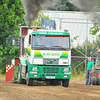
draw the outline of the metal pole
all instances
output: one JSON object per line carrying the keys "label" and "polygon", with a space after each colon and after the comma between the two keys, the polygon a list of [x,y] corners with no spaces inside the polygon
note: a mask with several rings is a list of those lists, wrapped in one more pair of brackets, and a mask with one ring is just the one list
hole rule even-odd
{"label": "metal pole", "polygon": [[80,51],[78,49],[74,48],[74,49],[84,56],[87,57],[86,55],[85,55]]}
{"label": "metal pole", "polygon": [[[80,59],[84,58],[88,59],[88,57],[80,56],[71,56],[71,58],[80,58]],[[93,58],[97,58],[95,57],[90,57]]]}
{"label": "metal pole", "polygon": [[82,64],[84,63],[84,61],[88,60],[86,59],[74,68],[71,70],[73,70],[78,67]]}
{"label": "metal pole", "polygon": [[21,56],[22,54],[22,38],[21,36],[21,41],[20,45],[21,47],[20,46],[21,52]]}
{"label": "metal pole", "polygon": [[60,27],[59,25],[61,31],[61,17],[60,19]]}
{"label": "metal pole", "polygon": [[[86,48],[85,53],[85,57],[87,56],[88,46],[88,18],[87,21],[87,26],[86,39]],[[86,58],[85,59],[85,73],[86,71],[86,67],[87,63],[86,65],[87,61],[86,63]]]}
{"label": "metal pole", "polygon": [[[86,59],[74,68],[71,70],[73,70],[78,67],[83,63],[86,62],[84,61],[88,59],[86,57]],[[90,56],[92,56],[96,54],[95,52],[93,55]],[[70,56],[73,57],[75,56]],[[96,57],[91,57],[94,58]]]}

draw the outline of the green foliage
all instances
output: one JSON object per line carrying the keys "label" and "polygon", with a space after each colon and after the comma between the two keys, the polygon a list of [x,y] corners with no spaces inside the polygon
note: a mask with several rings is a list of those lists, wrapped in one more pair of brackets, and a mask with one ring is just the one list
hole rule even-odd
{"label": "green foliage", "polygon": [[78,8],[69,2],[69,0],[58,0],[57,5],[56,3],[55,7],[51,8],[50,6],[48,9],[49,10],[54,10],[67,11],[79,11],[79,8]]}
{"label": "green foliage", "polygon": [[90,28],[90,34],[95,35],[100,31],[100,13],[99,15],[100,9],[100,0],[96,0],[96,1],[93,8],[92,7],[91,12],[93,13],[93,17],[92,24],[93,22],[93,27]]}
{"label": "green foliage", "polygon": [[4,0],[0,1],[0,34],[1,32],[0,36],[0,40],[3,40],[1,41],[0,42],[0,44],[4,42],[6,37],[8,37],[11,33],[16,34],[16,31],[18,34],[19,31],[20,23],[24,22],[23,21],[24,14],[22,8],[21,0],[16,0],[18,1],[14,0]]}
{"label": "green foliage", "polygon": [[13,46],[9,52],[9,54],[14,55],[12,56],[13,58],[11,59],[19,58],[19,54],[20,50],[18,46]]}
{"label": "green foliage", "polygon": [[0,73],[4,73],[5,71],[5,66],[6,64],[10,64],[11,60],[12,59],[19,56],[19,47],[13,46],[12,45],[12,39],[17,39],[19,35],[20,24],[23,23],[25,23],[23,19],[24,15],[23,5],[21,4],[21,0],[1,0],[0,3]]}
{"label": "green foliage", "polygon": [[71,43],[73,43],[75,39],[76,41],[79,37],[80,36],[76,36],[71,39]]}
{"label": "green foliage", "polygon": [[[4,51],[2,44],[1,46],[0,44],[0,63],[1,65],[0,66],[2,66],[2,62],[5,58],[3,55],[6,53],[2,51]],[[0,69],[0,72],[2,72],[2,69]]]}
{"label": "green foliage", "polygon": [[[99,34],[96,39],[97,40],[93,40],[92,43],[89,41],[88,42],[88,47],[87,56],[89,57],[93,54],[98,51],[96,49],[98,46],[100,49],[100,34]],[[78,67],[76,69],[72,70],[72,74],[75,75],[82,75],[83,72],[84,74],[85,68],[85,63],[82,64]],[[78,65],[86,59],[83,58],[73,58],[71,59],[72,65],[71,63],[72,69],[76,67]],[[83,53],[84,55],[85,53],[86,48],[85,50],[86,47],[86,41],[81,45],[83,46],[79,46],[75,49],[77,49]],[[71,56],[84,56],[81,54],[73,48],[71,51]],[[94,49],[92,48],[92,44],[94,44]],[[93,59],[92,59],[93,61],[95,60]],[[91,53],[92,51],[92,54]]]}
{"label": "green foliage", "polygon": [[0,72],[0,78],[5,78],[5,74],[1,74]]}
{"label": "green foliage", "polygon": [[42,13],[41,12],[40,17],[35,23],[34,21],[34,26],[42,27],[41,26],[41,17],[44,17],[49,19],[49,18],[48,14],[47,16],[43,14],[45,13]]}
{"label": "green foliage", "polygon": [[80,36],[77,36],[72,39],[76,40],[78,40],[76,39]]}
{"label": "green foliage", "polygon": [[81,74],[79,75],[73,75],[72,73],[71,77],[71,80],[85,80],[84,73],[85,72],[81,72]]}
{"label": "green foliage", "polygon": [[90,34],[95,35],[100,31],[100,23],[97,23],[92,21],[93,23],[93,27],[90,28]]}

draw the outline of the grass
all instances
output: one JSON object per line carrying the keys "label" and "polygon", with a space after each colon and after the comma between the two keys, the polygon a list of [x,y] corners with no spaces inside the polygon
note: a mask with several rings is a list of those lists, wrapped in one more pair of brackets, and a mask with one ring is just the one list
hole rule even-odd
{"label": "grass", "polygon": [[[71,80],[85,80],[84,75],[84,73],[83,73],[79,75],[74,75],[72,74],[71,76]],[[1,74],[0,72],[0,78],[5,78],[5,74]]]}
{"label": "grass", "polygon": [[71,80],[85,80],[84,75],[84,73],[83,73],[79,75],[71,75]]}
{"label": "grass", "polygon": [[1,74],[0,72],[0,78],[5,78],[5,74]]}

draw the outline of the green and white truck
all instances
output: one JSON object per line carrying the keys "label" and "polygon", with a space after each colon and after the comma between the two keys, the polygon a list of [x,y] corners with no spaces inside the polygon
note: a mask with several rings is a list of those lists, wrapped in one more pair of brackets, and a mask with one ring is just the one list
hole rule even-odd
{"label": "green and white truck", "polygon": [[68,87],[69,86],[69,82],[71,77],[71,50],[70,37],[70,33],[69,35],[68,31],[54,30],[44,30],[40,29],[38,30],[30,29],[29,28],[28,33],[25,37],[24,36],[22,41],[21,39],[21,45],[23,44],[25,46],[21,46],[23,47],[23,50],[21,47],[21,52],[22,52],[26,53],[25,57],[20,57],[19,67],[18,74],[18,83],[21,84],[25,83],[29,86],[32,86],[34,81],[33,80],[41,81],[45,81],[50,83],[52,85],[57,85],[61,84],[61,81],[64,87]]}

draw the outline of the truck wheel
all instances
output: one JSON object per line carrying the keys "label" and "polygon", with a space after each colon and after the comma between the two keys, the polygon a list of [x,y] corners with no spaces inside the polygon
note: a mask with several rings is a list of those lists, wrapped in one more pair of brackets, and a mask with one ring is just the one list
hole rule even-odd
{"label": "truck wheel", "polygon": [[29,78],[28,77],[28,71],[26,74],[26,84],[29,86],[33,86],[33,80]]}
{"label": "truck wheel", "polygon": [[93,80],[92,84],[95,85],[97,84],[97,81],[95,76],[93,76]]}
{"label": "truck wheel", "polygon": [[18,77],[18,83],[21,84],[25,84],[27,82],[25,80],[21,78],[21,73],[20,68],[19,66]]}
{"label": "truck wheel", "polygon": [[100,76],[98,79],[98,85],[100,85]]}
{"label": "truck wheel", "polygon": [[69,85],[69,79],[64,79],[63,81],[62,79],[62,84],[64,87],[68,87]]}

